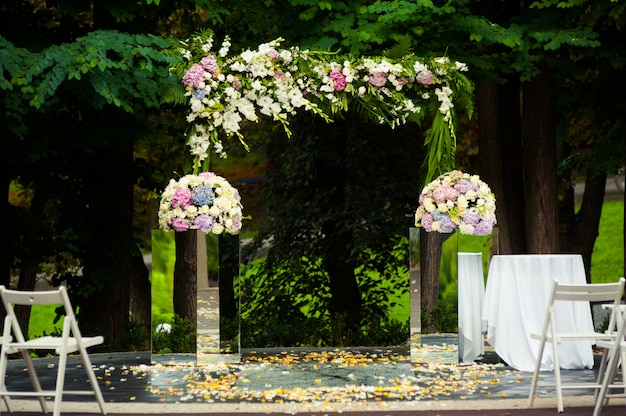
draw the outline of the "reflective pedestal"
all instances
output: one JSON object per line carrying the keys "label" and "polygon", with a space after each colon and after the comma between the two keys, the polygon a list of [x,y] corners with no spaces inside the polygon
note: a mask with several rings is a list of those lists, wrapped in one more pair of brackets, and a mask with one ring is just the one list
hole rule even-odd
{"label": "reflective pedestal", "polygon": [[[423,316],[423,290],[421,286],[423,261],[420,255],[420,228],[409,228],[410,254],[410,353],[412,362],[423,362],[437,356],[437,362],[451,363],[464,362],[472,362],[480,357],[484,352],[484,325],[481,319],[485,273],[491,254],[497,254],[497,229],[489,236],[471,236],[463,235],[458,232],[442,236],[441,255],[439,270],[439,294],[437,311],[429,316]],[[422,324],[426,319],[435,320],[441,326],[445,326],[446,330],[427,334]]]}
{"label": "reflective pedestal", "polygon": [[[239,236],[220,236],[197,232],[197,274],[193,280],[197,281],[192,301],[195,305],[197,314],[196,322],[188,322],[174,317],[172,297],[174,290],[174,267],[176,260],[174,232],[165,232],[161,230],[152,230],[152,272],[151,276],[153,333],[152,346],[152,361],[160,363],[173,363],[180,362],[204,365],[219,362],[236,362],[240,361],[239,348],[239,300],[235,293],[235,284],[239,278]],[[179,338],[194,337],[194,341],[184,342]]]}

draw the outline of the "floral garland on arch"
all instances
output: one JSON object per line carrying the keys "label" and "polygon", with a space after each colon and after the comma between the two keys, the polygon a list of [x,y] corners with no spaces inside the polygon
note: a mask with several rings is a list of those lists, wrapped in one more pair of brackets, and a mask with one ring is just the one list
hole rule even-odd
{"label": "floral garland on arch", "polygon": [[195,160],[194,169],[198,168],[211,150],[226,158],[222,139],[236,136],[244,147],[248,149],[241,131],[241,123],[245,121],[256,122],[263,115],[283,124],[289,136],[289,117],[300,111],[313,112],[330,122],[333,114],[347,111],[353,107],[364,109],[365,114],[380,123],[386,123],[393,128],[410,120],[420,121],[427,115],[432,116],[432,125],[424,142],[430,149],[428,160],[429,179],[439,174],[442,160],[452,163],[456,146],[454,102],[462,102],[470,115],[472,111],[473,84],[464,74],[468,69],[466,64],[445,57],[433,58],[421,58],[411,55],[398,58],[382,57],[355,57],[333,53],[281,47],[284,40],[280,38],[236,54],[230,54],[231,43],[228,36],[217,46],[210,30],[205,30],[173,47],[173,53],[182,55],[183,63],[174,69],[184,86],[189,108],[187,120],[191,127],[187,144]]}
{"label": "floral garland on arch", "polygon": [[422,227],[428,232],[452,233],[457,227],[462,234],[483,236],[491,233],[496,222],[495,209],[495,197],[490,188],[485,182],[481,181],[478,175],[472,175],[455,170],[442,175],[427,185],[420,194],[419,205],[415,215],[415,223],[417,227]]}

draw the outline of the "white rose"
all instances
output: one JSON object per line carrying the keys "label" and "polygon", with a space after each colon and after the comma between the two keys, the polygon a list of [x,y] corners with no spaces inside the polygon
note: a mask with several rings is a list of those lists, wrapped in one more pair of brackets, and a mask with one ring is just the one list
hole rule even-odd
{"label": "white rose", "polygon": [[223,225],[217,222],[214,222],[212,226],[211,232],[215,234],[219,234],[223,233],[224,229]]}

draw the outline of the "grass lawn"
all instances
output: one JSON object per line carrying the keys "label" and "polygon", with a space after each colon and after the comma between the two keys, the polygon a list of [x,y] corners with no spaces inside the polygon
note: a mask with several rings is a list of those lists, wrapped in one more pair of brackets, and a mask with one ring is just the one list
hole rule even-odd
{"label": "grass lawn", "polygon": [[599,230],[599,235],[596,241],[592,257],[591,270],[591,281],[594,283],[613,282],[624,275],[624,237],[623,233],[624,221],[624,203],[621,201],[609,201],[604,204],[601,219]]}

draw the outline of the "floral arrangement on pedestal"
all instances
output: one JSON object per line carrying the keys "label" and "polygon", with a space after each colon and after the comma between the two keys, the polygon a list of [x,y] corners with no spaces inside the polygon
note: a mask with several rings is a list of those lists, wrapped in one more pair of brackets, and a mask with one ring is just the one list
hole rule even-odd
{"label": "floral arrangement on pedestal", "polygon": [[197,229],[206,233],[223,234],[221,233],[238,234],[242,226],[242,206],[237,189],[231,186],[228,181],[212,172],[204,172],[197,175],[186,175],[177,181],[172,178],[163,192],[158,213],[159,227],[167,232],[172,229],[178,232]]}
{"label": "floral arrangement on pedestal", "polygon": [[419,206],[415,215],[415,223],[417,227],[422,227],[428,232],[452,233],[457,228],[462,234],[483,236],[490,234],[496,222],[495,210],[496,208],[495,197],[490,188],[485,182],[481,181],[479,176],[462,172],[457,169],[440,176],[428,184],[421,193],[419,199]]}

